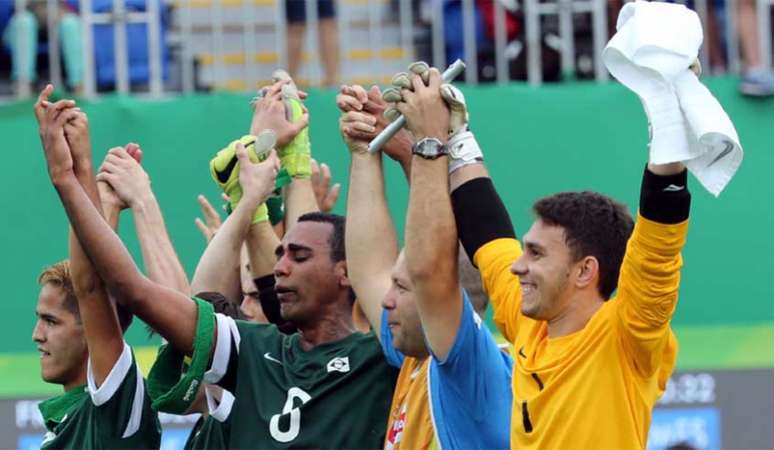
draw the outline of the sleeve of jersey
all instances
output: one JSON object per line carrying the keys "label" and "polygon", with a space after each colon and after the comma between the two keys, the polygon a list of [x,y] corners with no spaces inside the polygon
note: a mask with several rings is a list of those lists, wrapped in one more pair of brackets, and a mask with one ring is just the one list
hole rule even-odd
{"label": "sleeve of jersey", "polygon": [[132,350],[128,344],[124,342],[124,348],[121,354],[101,386],[97,387],[90,359],[87,368],[87,383],[92,402],[100,412],[99,416],[107,419],[100,425],[109,428],[107,432],[112,436],[126,438],[133,436],[139,430],[142,420],[142,415],[146,408],[146,395],[143,377],[136,363]]}
{"label": "sleeve of jersey", "polygon": [[[471,408],[474,412],[473,416],[481,419],[494,416],[507,419],[511,408],[511,374],[513,361],[508,354],[500,350],[491,333],[478,315],[465,294],[462,316],[454,343],[445,360],[441,360],[433,355],[435,368],[438,372],[439,388],[448,391],[440,396],[446,408]],[[511,420],[505,420],[504,426],[506,429]]]}
{"label": "sleeve of jersey", "polygon": [[646,377],[658,369],[662,356],[662,349],[669,343],[670,321],[676,307],[682,262],[680,251],[685,242],[688,225],[687,221],[675,224],[663,224],[646,219],[640,215],[629,242],[621,269],[618,288],[617,310],[623,343],[633,358],[637,371]]}
{"label": "sleeve of jersey", "polygon": [[383,309],[381,319],[380,342],[384,356],[388,364],[399,369],[402,366],[405,356],[393,347],[392,336],[387,319],[387,311]]}
{"label": "sleeve of jersey", "polygon": [[204,382],[210,384],[217,384],[231,392],[235,391],[236,385],[239,351],[241,339],[240,332],[235,320],[217,312],[216,317],[217,338],[210,367],[203,377]]}
{"label": "sleeve of jersey", "polygon": [[480,271],[484,289],[489,297],[493,307],[495,325],[509,342],[514,343],[517,331],[517,322],[520,316],[521,290],[518,277],[513,274],[510,270],[511,265],[521,256],[522,252],[520,244],[516,239],[508,238],[501,238],[487,243],[478,249],[474,256],[474,262]]}

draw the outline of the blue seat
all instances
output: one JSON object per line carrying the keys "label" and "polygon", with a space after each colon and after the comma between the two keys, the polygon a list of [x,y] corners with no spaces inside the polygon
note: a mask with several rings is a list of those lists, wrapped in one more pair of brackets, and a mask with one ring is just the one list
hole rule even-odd
{"label": "blue seat", "polygon": [[[150,79],[150,71],[148,49],[148,32],[146,24],[127,24],[126,29],[128,53],[128,74],[130,83],[135,84],[147,83]],[[103,87],[113,85],[116,80],[115,58],[114,51],[114,26],[110,24],[95,24],[93,28],[93,37],[95,57],[96,79],[98,86]],[[168,50],[165,44],[165,39],[167,24],[165,11],[161,0],[147,0],[157,2],[160,15],[160,40],[159,45],[161,53],[162,73],[163,80],[168,78]],[[92,11],[96,13],[107,12],[112,9],[112,0],[92,0]],[[146,5],[146,0],[125,0],[126,11],[145,11]],[[79,8],[79,0],[67,0],[72,7]]]}

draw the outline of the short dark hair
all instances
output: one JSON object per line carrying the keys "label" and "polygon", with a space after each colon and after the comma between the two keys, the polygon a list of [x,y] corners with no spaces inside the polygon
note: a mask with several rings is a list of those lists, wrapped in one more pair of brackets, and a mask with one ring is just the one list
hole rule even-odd
{"label": "short dark hair", "polygon": [[331,249],[331,257],[333,262],[346,261],[345,240],[345,228],[346,220],[344,216],[329,213],[319,212],[310,212],[299,217],[298,222],[309,222],[326,223],[330,224],[333,228],[329,238],[329,242]]}
{"label": "short dark hair", "polygon": [[561,227],[564,231],[565,241],[571,250],[573,258],[577,261],[586,256],[594,256],[599,262],[599,282],[597,288],[604,300],[608,300],[617,287],[620,269],[626,249],[627,242],[633,230],[634,222],[625,206],[604,195],[594,192],[584,191],[582,192],[564,192],[540,199],[533,206],[533,210],[539,219],[548,225]]}
{"label": "short dark hair", "polygon": [[205,291],[195,294],[196,297],[200,299],[208,302],[213,305],[214,312],[223,314],[234,319],[244,319],[244,317],[241,313],[238,305],[230,300],[222,294],[218,292]]}
{"label": "short dark hair", "polygon": [[[345,240],[346,220],[344,216],[329,213],[319,212],[312,212],[301,215],[297,223],[306,222],[329,223],[332,227],[332,231],[329,238],[329,242],[331,249],[331,256],[332,262],[336,263],[342,261],[346,262]],[[349,288],[349,300],[354,303],[356,296],[354,290]]]}
{"label": "short dark hair", "polygon": [[[62,289],[65,293],[65,297],[63,301],[63,306],[76,317],[79,323],[81,319],[77,297],[72,282],[69,260],[63,260],[45,268],[38,278],[38,282],[40,286],[51,284]],[[133,319],[133,314],[127,309],[116,302],[116,307],[119,323],[123,332],[127,330]]]}

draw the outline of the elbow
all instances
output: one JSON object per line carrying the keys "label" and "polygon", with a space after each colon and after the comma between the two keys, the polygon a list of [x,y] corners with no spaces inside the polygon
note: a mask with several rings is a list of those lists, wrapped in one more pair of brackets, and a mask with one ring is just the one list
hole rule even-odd
{"label": "elbow", "polygon": [[144,302],[146,289],[144,286],[144,277],[138,273],[138,277],[130,277],[125,279],[109,280],[105,280],[108,291],[110,295],[117,303],[133,312],[141,308]]}

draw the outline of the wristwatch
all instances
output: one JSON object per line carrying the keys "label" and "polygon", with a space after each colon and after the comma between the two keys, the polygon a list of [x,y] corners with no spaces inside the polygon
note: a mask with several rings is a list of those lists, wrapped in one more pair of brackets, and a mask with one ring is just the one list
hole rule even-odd
{"label": "wristwatch", "polygon": [[438,139],[430,137],[426,137],[415,143],[412,149],[412,153],[425,159],[432,160],[439,158],[441,156],[448,154],[448,148]]}

